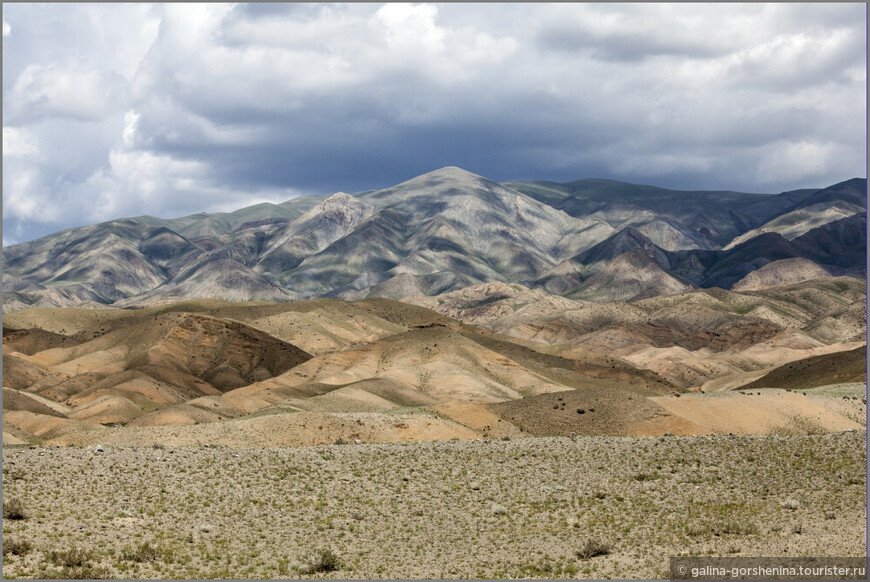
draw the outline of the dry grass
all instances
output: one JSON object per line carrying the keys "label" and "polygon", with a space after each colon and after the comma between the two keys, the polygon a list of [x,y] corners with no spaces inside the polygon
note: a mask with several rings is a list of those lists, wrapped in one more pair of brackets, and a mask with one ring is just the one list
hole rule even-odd
{"label": "dry grass", "polygon": [[668,555],[865,555],[864,432],[825,435],[783,436],[513,438],[509,440],[320,446],[280,449],[193,447],[80,449],[3,449],[4,465],[28,467],[28,481],[12,481],[3,486],[8,499],[19,498],[28,510],[29,519],[4,521],[4,540],[27,540],[31,551],[4,555],[4,575],[14,578],[100,576],[127,578],[257,578],[306,576],[340,578],[656,578],[667,577]]}
{"label": "dry grass", "polygon": [[610,554],[613,547],[611,542],[601,540],[597,538],[589,538],[577,552],[577,557],[584,561],[598,556],[602,556]]}

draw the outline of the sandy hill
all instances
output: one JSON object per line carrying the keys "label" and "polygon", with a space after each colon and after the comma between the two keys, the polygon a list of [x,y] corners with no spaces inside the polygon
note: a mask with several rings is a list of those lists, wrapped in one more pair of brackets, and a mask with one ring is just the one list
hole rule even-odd
{"label": "sandy hill", "polygon": [[277,375],[310,358],[309,354],[292,345],[239,322],[184,312],[171,312],[154,315],[138,314],[78,332],[79,342],[64,348],[64,342],[52,334],[47,345],[60,344],[28,355],[14,351],[19,344],[32,349],[34,342],[23,342],[41,334],[25,334],[20,330],[7,333],[9,341],[4,352],[4,383],[74,407],[71,418],[97,420],[103,423],[125,422],[142,415],[148,410],[209,394],[216,394]]}
{"label": "sandy hill", "polygon": [[[10,428],[38,439],[56,439],[70,432],[99,436],[101,425],[121,425],[130,430],[227,422],[251,417],[307,413],[328,414],[394,414],[403,410],[416,410],[426,418],[440,417],[441,434],[521,434],[508,420],[493,428],[498,419],[480,405],[620,381],[626,389],[651,394],[671,393],[675,388],[654,374],[617,359],[591,354],[566,358],[536,350],[419,306],[383,299],[354,302],[320,299],[278,304],[239,304],[208,300],[185,301],[132,310],[110,310],[99,315],[80,309],[27,309],[11,316],[16,329],[6,329],[6,376],[13,389],[9,400]],[[57,333],[24,326],[40,322],[56,328]],[[313,357],[285,339],[312,346]],[[39,401],[57,403],[65,412],[45,408]],[[553,304],[578,305],[568,300],[553,298]]]}
{"label": "sandy hill", "polygon": [[866,382],[866,372],[867,362],[866,345],[856,349],[821,355],[794,361],[779,367],[769,372],[757,380],[743,386],[739,389],[749,389],[767,387],[798,389],[810,388],[832,384]]}
{"label": "sandy hill", "polygon": [[[4,322],[4,431],[12,440],[37,443],[158,442],[261,444],[305,444],[360,440],[379,441],[569,434],[699,434],[725,430],[707,417],[711,410],[741,416],[742,400],[692,399],[692,408],[678,409],[669,403],[686,390],[722,391],[742,386],[787,363],[861,347],[865,325],[864,282],[850,277],[829,277],[792,285],[744,292],[710,289],[624,302],[583,303],[515,285],[490,283],[437,297],[408,299],[423,305],[378,298],[350,302],[338,299],[235,303],[213,299],[182,300],[136,309],[29,308],[10,314]],[[777,413],[795,416],[808,431],[855,427],[858,403],[818,394],[809,408],[800,401],[770,400],[788,407]],[[836,366],[822,365],[816,375],[825,384],[840,382]],[[774,421],[757,425],[760,432],[799,429]],[[820,407],[826,411],[825,423],[814,422]]]}
{"label": "sandy hill", "polygon": [[[428,298],[407,300],[424,303],[464,321],[473,321],[482,327],[524,341],[532,342],[537,348],[567,357],[585,357],[590,352],[617,358],[623,363],[650,370],[680,387],[714,389],[732,388],[754,380],[775,367],[794,360],[857,347],[862,342],[866,328],[865,285],[862,280],[849,277],[829,277],[741,292],[713,288],[631,301],[565,305],[565,309],[541,309],[528,312],[528,317],[521,317],[494,306],[482,312],[479,303],[456,301],[461,292]],[[497,293],[491,293],[497,299],[486,305],[511,304]],[[770,263],[768,272],[774,271],[777,263]]]}
{"label": "sandy hill", "polygon": [[404,298],[403,302],[422,306],[455,319],[460,319],[464,322],[483,325],[489,327],[498,320],[503,327],[508,321],[515,325],[521,321],[538,319],[546,315],[559,313],[582,306],[584,302],[572,300],[516,284],[493,282],[468,287],[452,292],[431,297],[415,296]]}

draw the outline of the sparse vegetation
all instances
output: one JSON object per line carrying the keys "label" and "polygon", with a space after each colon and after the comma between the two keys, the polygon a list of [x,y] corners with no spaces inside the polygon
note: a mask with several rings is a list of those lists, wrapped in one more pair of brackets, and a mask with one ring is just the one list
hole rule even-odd
{"label": "sparse vegetation", "polygon": [[37,577],[49,579],[106,579],[111,577],[111,573],[106,566],[94,563],[98,556],[92,551],[78,546],[62,550],[50,550],[45,555],[51,563],[60,567],[60,570],[42,569]]}
{"label": "sparse vegetation", "polygon": [[25,539],[15,538],[4,536],[4,539],[2,540],[3,556],[11,555],[18,556],[24,556],[28,554],[32,548],[30,542]]}
{"label": "sparse vegetation", "polygon": [[25,510],[23,501],[17,497],[11,497],[13,498],[3,500],[3,518],[11,520],[22,520],[27,518],[27,514]]}
{"label": "sparse vegetation", "polygon": [[594,537],[592,537],[587,539],[581,547],[576,553],[577,557],[583,560],[588,560],[595,557],[609,555],[613,547],[613,543]]}
{"label": "sparse vegetation", "polygon": [[309,555],[306,564],[305,573],[330,572],[340,570],[343,566],[343,562],[333,550],[326,548],[322,548],[312,551]]}
{"label": "sparse vegetation", "polygon": [[800,508],[800,503],[798,500],[791,498],[784,500],[781,504],[781,508],[789,510],[796,510]]}
{"label": "sparse vegetation", "polygon": [[[30,514],[26,521],[4,520],[4,541],[26,540],[33,548],[24,556],[6,551],[3,574],[15,578],[264,578],[323,577],[384,578],[498,578],[502,577],[579,578],[660,577],[661,555],[731,555],[776,554],[788,539],[790,552],[800,555],[822,546],[842,555],[863,555],[865,502],[863,487],[844,485],[864,475],[864,432],[822,435],[766,437],[565,437],[346,446],[325,445],[279,449],[168,446],[165,450],[110,444],[103,454],[80,448],[30,449],[4,448],[4,460],[27,467],[28,479],[5,484],[7,499],[20,498]],[[785,510],[780,504],[790,498],[801,501],[797,510]],[[292,548],[310,548],[316,539],[318,551],[295,553]]]}
{"label": "sparse vegetation", "polygon": [[641,482],[654,480],[660,478],[657,472],[649,473],[642,472],[634,475],[633,480]]}
{"label": "sparse vegetation", "polygon": [[159,557],[160,553],[157,548],[147,541],[145,542],[141,542],[136,548],[125,547],[123,550],[121,555],[123,560],[140,563],[154,561]]}
{"label": "sparse vegetation", "polygon": [[22,469],[17,467],[8,468],[4,466],[3,471],[4,476],[11,482],[25,480],[26,476],[26,472]]}

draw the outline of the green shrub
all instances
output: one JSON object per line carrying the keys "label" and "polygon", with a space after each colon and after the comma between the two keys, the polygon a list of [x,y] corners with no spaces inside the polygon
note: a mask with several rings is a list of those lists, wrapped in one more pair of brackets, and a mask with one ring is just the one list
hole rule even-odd
{"label": "green shrub", "polygon": [[317,549],[310,554],[308,558],[308,562],[305,569],[306,573],[326,572],[330,572],[338,570],[344,565],[338,555],[330,549]]}
{"label": "green shrub", "polygon": [[140,563],[154,561],[158,558],[159,553],[157,549],[148,542],[147,541],[139,544],[139,546],[134,549],[129,547],[124,548],[121,556],[123,560]]}
{"label": "green shrub", "polygon": [[3,505],[3,518],[13,520],[21,520],[27,517],[26,513],[24,509],[24,505],[20,498],[14,497],[7,500],[9,501],[4,500]]}
{"label": "green shrub", "polygon": [[611,552],[613,545],[612,543],[595,538],[588,538],[582,547],[577,552],[578,558],[585,560],[598,556],[606,555]]}
{"label": "green shrub", "polygon": [[31,545],[27,540],[11,539],[8,538],[3,540],[3,556],[11,555],[22,556],[26,555],[31,549]]}

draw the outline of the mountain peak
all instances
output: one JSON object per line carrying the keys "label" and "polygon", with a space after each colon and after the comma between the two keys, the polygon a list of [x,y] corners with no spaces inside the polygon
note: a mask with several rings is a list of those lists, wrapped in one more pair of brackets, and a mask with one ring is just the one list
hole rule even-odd
{"label": "mountain peak", "polygon": [[429,176],[434,177],[439,176],[443,176],[447,177],[452,176],[470,176],[480,178],[480,176],[457,166],[449,165],[423,174],[419,177]]}
{"label": "mountain peak", "polygon": [[438,183],[451,182],[469,182],[490,181],[481,176],[455,166],[446,166],[423,174],[399,184],[399,186],[410,185],[418,185],[422,184],[433,185]]}
{"label": "mountain peak", "polygon": [[604,261],[610,261],[621,255],[638,249],[648,256],[655,257],[656,262],[661,264],[667,262],[666,253],[641,232],[631,227],[627,227],[615,233],[603,241],[576,256],[572,260],[577,261],[582,264],[589,264]]}

